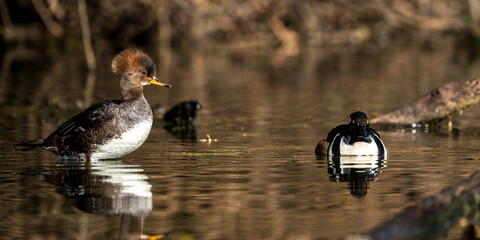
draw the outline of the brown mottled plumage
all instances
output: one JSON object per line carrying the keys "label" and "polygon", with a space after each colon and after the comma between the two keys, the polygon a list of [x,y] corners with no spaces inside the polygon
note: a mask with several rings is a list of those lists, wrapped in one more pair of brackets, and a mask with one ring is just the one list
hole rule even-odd
{"label": "brown mottled plumage", "polygon": [[26,147],[22,150],[29,150],[39,148],[49,150],[64,159],[77,158],[91,160],[121,157],[137,149],[147,137],[151,127],[153,117],[151,109],[143,94],[143,86],[153,84],[170,88],[170,85],[159,81],[156,77],[156,69],[152,60],[139,49],[127,49],[116,56],[111,64],[113,72],[120,74],[120,84],[122,100],[111,100],[95,104],[66,122],[44,140],[39,140],[23,142],[16,145]]}

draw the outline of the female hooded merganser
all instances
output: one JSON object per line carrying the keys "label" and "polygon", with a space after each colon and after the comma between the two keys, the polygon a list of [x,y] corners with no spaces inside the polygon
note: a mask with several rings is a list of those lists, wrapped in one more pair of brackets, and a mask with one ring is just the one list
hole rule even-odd
{"label": "female hooded merganser", "polygon": [[62,125],[44,140],[29,141],[16,144],[26,147],[22,150],[29,150],[38,148],[45,149],[54,153],[63,159],[80,159],[91,160],[119,158],[132,152],[141,146],[148,136],[152,126],[153,118],[152,111],[143,94],[143,87],[152,84],[167,87],[171,86],[158,80],[156,76],[156,66],[148,56],[139,49],[127,49],[116,56],[112,63],[112,71],[120,75],[120,84],[122,100],[111,100],[96,104],[70,119]]}
{"label": "female hooded merganser", "polygon": [[318,155],[322,155],[326,154],[331,156],[352,155],[370,155],[387,156],[388,152],[378,133],[369,127],[367,116],[364,112],[355,112],[350,115],[349,123],[347,124],[340,125],[330,131],[326,141],[320,141],[317,145],[315,152]]}

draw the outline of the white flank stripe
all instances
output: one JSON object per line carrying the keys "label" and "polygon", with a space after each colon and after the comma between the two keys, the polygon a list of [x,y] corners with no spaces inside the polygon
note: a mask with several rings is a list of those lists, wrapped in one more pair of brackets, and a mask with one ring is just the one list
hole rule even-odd
{"label": "white flank stripe", "polygon": [[388,153],[388,152],[385,145],[379,136],[375,134],[373,134],[382,144],[384,151],[384,156],[387,157]]}

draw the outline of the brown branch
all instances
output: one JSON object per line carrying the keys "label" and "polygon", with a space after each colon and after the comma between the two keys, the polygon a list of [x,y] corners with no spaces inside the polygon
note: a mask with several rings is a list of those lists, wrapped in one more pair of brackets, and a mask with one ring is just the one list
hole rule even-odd
{"label": "brown branch", "polygon": [[14,34],[13,27],[14,29],[14,25],[13,25],[8,11],[8,7],[5,1],[6,0],[0,0],[0,16],[2,20],[3,24],[3,34],[5,38],[10,39],[8,38],[13,38]]}
{"label": "brown branch", "polygon": [[2,21],[5,26],[6,27],[11,28],[9,27],[13,27],[8,10],[8,7],[4,0],[0,0],[0,13],[2,20]]}
{"label": "brown branch", "polygon": [[472,29],[474,33],[478,36],[480,36],[480,2],[476,0],[469,0],[469,2],[470,12],[473,20]]}
{"label": "brown branch", "polygon": [[87,9],[85,0],[78,0],[78,7],[80,22],[81,23],[82,37],[84,48],[87,64],[89,70],[91,71],[95,71],[96,69],[96,62],[94,53],[91,40],[91,34],[89,24]]}
{"label": "brown branch", "polygon": [[32,0],[32,2],[37,12],[44,23],[49,32],[53,35],[58,38],[63,36],[64,34],[64,30],[61,25],[56,22],[52,17],[50,13],[50,12],[46,6],[42,1],[43,0]]}

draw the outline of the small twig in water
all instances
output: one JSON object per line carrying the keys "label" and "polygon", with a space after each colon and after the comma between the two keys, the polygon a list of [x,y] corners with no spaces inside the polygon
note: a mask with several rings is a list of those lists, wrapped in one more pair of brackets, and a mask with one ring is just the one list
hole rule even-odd
{"label": "small twig in water", "polygon": [[211,144],[213,142],[218,142],[218,139],[212,139],[209,134],[206,134],[207,138],[208,139],[199,139],[200,142],[208,142],[206,143]]}

